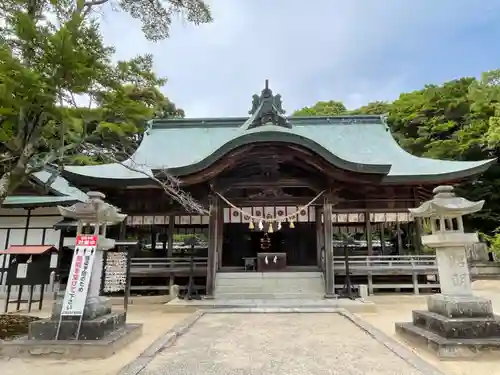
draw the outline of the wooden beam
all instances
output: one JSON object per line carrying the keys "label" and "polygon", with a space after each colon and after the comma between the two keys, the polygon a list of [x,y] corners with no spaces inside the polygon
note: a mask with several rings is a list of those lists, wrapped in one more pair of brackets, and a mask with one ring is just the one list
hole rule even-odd
{"label": "wooden beam", "polygon": [[238,207],[266,206],[299,206],[308,204],[314,197],[282,197],[284,198],[276,197],[277,198],[271,197],[267,198],[251,199],[245,198],[234,198],[230,199],[231,203]]}
{"label": "wooden beam", "polygon": [[339,168],[331,164],[327,161],[303,148],[291,145],[281,145],[272,144],[264,144],[244,146],[232,151],[208,167],[191,175],[183,176],[182,181],[183,185],[193,185],[201,182],[210,180],[226,171],[239,168],[240,165],[248,164],[249,159],[266,163],[269,159],[278,160],[278,162],[292,162],[303,167],[308,166],[322,175],[327,176],[337,181],[341,181],[355,183],[381,183],[384,174],[377,175],[348,171]]}
{"label": "wooden beam", "polygon": [[324,184],[315,179],[305,178],[281,178],[274,181],[264,177],[258,177],[256,178],[251,178],[247,179],[239,178],[222,178],[217,180],[216,190],[220,192],[225,192],[229,190],[239,189],[260,188],[268,188],[277,187],[286,188],[293,187],[298,188],[302,187],[311,189],[318,192],[324,189]]}

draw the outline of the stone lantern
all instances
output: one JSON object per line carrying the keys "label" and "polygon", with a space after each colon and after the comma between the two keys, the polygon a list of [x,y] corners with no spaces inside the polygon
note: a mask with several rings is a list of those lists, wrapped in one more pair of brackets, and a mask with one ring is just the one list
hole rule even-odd
{"label": "stone lantern", "polygon": [[88,202],[77,203],[70,207],[58,207],[60,212],[63,217],[77,220],[77,235],[83,234],[84,228],[90,227],[92,232],[87,234],[98,235],[93,267],[91,269],[89,287],[82,315],[76,316],[61,314],[63,299],[59,298],[54,304],[50,319],[37,321],[30,324],[28,337],[8,342],[1,350],[9,356],[21,356],[27,354],[63,356],[69,358],[106,358],[142,334],[142,324],[126,324],[126,312],[112,312],[112,307],[109,299],[100,295],[101,280],[103,276],[103,258],[105,251],[115,247],[115,240],[106,238],[107,226],[122,222],[128,215],[121,214],[117,208],[103,201],[104,194],[96,192],[88,192]]}
{"label": "stone lantern", "polygon": [[500,325],[493,313],[491,300],[473,295],[472,291],[465,246],[479,241],[477,233],[465,233],[462,219],[463,215],[474,213],[482,209],[484,201],[472,202],[464,198],[455,196],[453,186],[440,186],[434,189],[434,197],[417,208],[409,210],[414,217],[429,218],[431,226],[431,234],[422,236],[422,243],[435,249],[441,292],[427,298],[428,311],[413,311],[413,323],[396,323],[396,332],[410,341],[421,344],[443,358],[470,358],[479,355],[483,349],[492,350],[500,349]]}
{"label": "stone lantern", "polygon": [[455,196],[453,186],[440,186],[434,189],[435,197],[431,200],[423,203],[420,207],[408,210],[414,217],[429,218],[431,227],[431,234],[422,236],[422,243],[436,250],[436,256],[441,288],[441,296],[471,296],[472,292],[469,272],[466,255],[465,246],[479,242],[477,233],[465,233],[462,219],[464,215],[473,213],[482,209],[485,201],[471,202],[464,198]]}
{"label": "stone lantern", "polygon": [[[111,249],[115,246],[115,240],[106,238],[106,234],[107,226],[117,224],[123,221],[127,215],[120,213],[118,208],[108,203],[104,202],[105,195],[99,192],[87,192],[89,199],[87,202],[79,202],[69,207],[58,206],[61,215],[65,218],[73,219],[77,221],[77,236],[83,233],[83,228],[87,226],[93,228],[93,234],[98,236],[97,249],[93,266],[87,298],[85,305],[84,317],[94,317],[111,310],[110,304],[107,298],[99,296],[103,272],[103,260],[105,251]],[[62,300],[55,303],[53,314],[57,315],[61,312]]]}

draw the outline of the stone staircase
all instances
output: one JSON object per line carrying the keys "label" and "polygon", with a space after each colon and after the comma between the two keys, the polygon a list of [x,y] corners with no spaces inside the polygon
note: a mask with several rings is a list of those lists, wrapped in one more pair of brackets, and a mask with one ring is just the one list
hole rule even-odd
{"label": "stone staircase", "polygon": [[252,299],[256,300],[277,299],[305,299],[310,300],[323,298],[324,294],[324,282],[322,272],[267,272],[263,273],[257,272],[236,272],[232,273],[220,272],[216,274],[215,299]]}

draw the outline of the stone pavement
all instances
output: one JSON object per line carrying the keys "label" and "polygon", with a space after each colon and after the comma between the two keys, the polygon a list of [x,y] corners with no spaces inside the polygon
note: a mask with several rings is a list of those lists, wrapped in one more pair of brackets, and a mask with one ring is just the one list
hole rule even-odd
{"label": "stone pavement", "polygon": [[303,310],[299,309],[261,309],[264,313],[257,313],[257,309],[235,310],[228,309],[219,311],[211,310],[201,312],[168,338],[144,355],[121,372],[121,375],[198,375],[241,375],[262,374],[299,375],[314,374],[351,375],[357,374],[376,375],[437,375],[441,373],[385,335],[349,313],[336,310],[316,309]]}

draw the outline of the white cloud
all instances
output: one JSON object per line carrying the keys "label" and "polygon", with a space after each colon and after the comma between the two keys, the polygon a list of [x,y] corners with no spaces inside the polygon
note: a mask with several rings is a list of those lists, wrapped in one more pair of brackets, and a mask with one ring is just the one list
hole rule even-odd
{"label": "white cloud", "polygon": [[[320,100],[343,100],[348,107],[356,107],[372,100],[394,99],[398,93],[425,79],[422,75],[424,58],[428,61],[428,54],[445,47],[457,29],[486,22],[499,10],[500,4],[488,4],[478,7],[476,2],[467,0],[421,0],[417,2],[394,0],[317,0],[313,1],[293,0],[212,0],[214,23],[197,27],[179,23],[173,28],[170,39],[156,44],[148,42],[143,38],[139,23],[131,19],[127,14],[105,11],[103,29],[106,41],[117,47],[117,58],[124,59],[142,53],[154,53],[157,72],[170,78],[164,92],[190,116],[244,116],[251,105],[251,96],[261,90],[265,79],[270,79],[271,88],[283,96],[284,106],[289,112]],[[434,65],[427,69],[438,69]]]}

